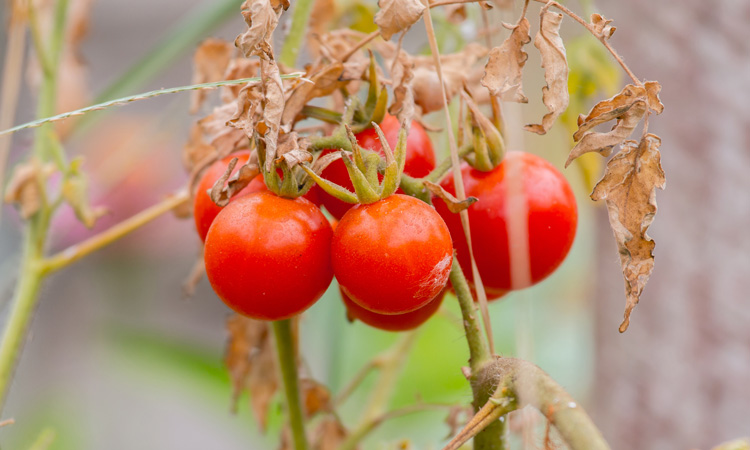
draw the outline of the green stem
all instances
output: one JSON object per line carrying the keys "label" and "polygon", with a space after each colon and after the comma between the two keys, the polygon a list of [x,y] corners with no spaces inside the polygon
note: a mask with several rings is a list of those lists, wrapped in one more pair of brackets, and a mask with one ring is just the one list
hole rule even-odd
{"label": "green stem", "polygon": [[[430,173],[423,178],[426,180],[435,183],[439,183],[447,173],[451,170],[452,166],[452,162],[450,157],[445,159],[434,169]],[[473,152],[474,148],[472,144],[467,144],[460,148],[458,152],[458,157],[462,158]]]}
{"label": "green stem", "polygon": [[297,61],[299,52],[306,33],[308,20],[312,11],[314,0],[296,0],[294,4],[291,22],[289,29],[289,33],[286,38],[280,55],[279,60],[282,64],[288,67],[294,67]]}
{"label": "green stem", "polygon": [[47,231],[49,224],[49,216],[47,211],[42,210],[27,223],[26,234],[23,245],[24,251],[21,264],[19,279],[12,303],[12,307],[0,343],[0,411],[4,405],[15,368],[38,298],[39,291],[44,275],[40,265]]}
{"label": "green stem", "polygon": [[295,450],[306,450],[308,447],[304,426],[304,420],[301,406],[300,393],[298,381],[296,347],[292,334],[292,328],[291,319],[272,322],[279,360],[279,364],[286,396],[290,427],[292,432]]}
{"label": "green stem", "polygon": [[[493,359],[488,347],[483,337],[478,318],[477,306],[474,301],[467,281],[455,256],[450,275],[450,280],[459,302],[463,318],[466,337],[469,346],[471,374],[469,378],[472,389],[474,410],[479,411],[492,395],[497,385],[496,380],[488,375],[487,371],[491,368]],[[506,448],[505,429],[505,422],[493,421],[474,438],[474,449],[479,450],[501,450]]]}

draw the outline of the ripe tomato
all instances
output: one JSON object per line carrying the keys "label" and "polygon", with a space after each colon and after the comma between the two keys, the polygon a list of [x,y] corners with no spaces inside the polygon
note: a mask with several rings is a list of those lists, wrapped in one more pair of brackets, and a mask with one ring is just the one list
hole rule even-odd
{"label": "ripe tomato", "polygon": [[404,331],[416,328],[428,320],[439,308],[443,300],[445,291],[441,291],[436,297],[425,305],[414,311],[402,314],[392,315],[388,315],[375,313],[363,308],[354,302],[341,290],[342,299],[347,309],[348,316],[351,320],[355,319],[375,328],[387,331]]}
{"label": "ripe tomato", "polygon": [[[489,289],[485,286],[485,294],[489,302],[497,300],[507,295],[508,291],[502,290]],[[478,295],[476,291],[475,287],[473,283],[469,283],[472,299],[476,302],[478,302]],[[455,291],[449,282],[449,288],[451,292],[455,295]]]}
{"label": "ripe tomato", "polygon": [[259,191],[235,199],[219,213],[210,228],[206,239],[204,257],[207,277],[216,293],[230,308],[243,315],[259,320],[282,320],[301,313],[321,297],[332,280],[331,249],[332,229],[326,218],[316,206],[304,198],[290,199],[281,198],[268,191]]}
{"label": "ripe tomato", "polygon": [[[213,164],[206,170],[199,181],[193,204],[193,213],[197,232],[204,242],[208,231],[213,221],[222,208],[216,205],[211,199],[207,192],[219,178],[223,175],[232,159],[237,156],[238,161],[232,173],[233,175],[243,165],[248,161],[250,154],[249,150],[232,154]],[[234,201],[237,198],[255,192],[267,189],[262,176],[258,175],[242,190],[235,195],[230,201]],[[315,184],[310,191],[304,195],[305,198],[317,205],[321,205],[318,191],[319,187]]]}
{"label": "ripe tomato", "polygon": [[[475,259],[486,290],[508,290],[524,288],[537,283],[547,277],[562,263],[573,243],[577,225],[577,208],[573,191],[564,176],[543,158],[525,152],[508,152],[501,164],[490,172],[481,172],[465,164],[461,167],[467,196],[475,196],[480,200],[469,208],[470,228]],[[511,263],[509,255],[506,202],[507,185],[506,172],[509,164],[517,164],[521,169],[522,184],[528,212],[528,230],[531,284],[512,286],[510,271]],[[470,258],[459,215],[450,213],[441,199],[435,199],[435,207],[450,228],[460,265],[471,283],[472,278]],[[448,192],[455,193],[453,178],[448,176],[442,185]]]}
{"label": "ripe tomato", "polygon": [[396,194],[371,204],[356,205],[347,212],[340,221],[334,234],[331,251],[332,263],[336,277],[344,292],[355,302],[367,310],[381,314],[401,314],[413,311],[425,305],[441,291],[447,282],[452,262],[452,243],[448,228],[434,209],[424,202],[402,194]]}
{"label": "ripe tomato", "polygon": [[[405,174],[415,177],[423,177],[435,168],[435,154],[429,137],[423,127],[417,121],[412,123],[407,139],[407,145],[404,169]],[[332,163],[321,173],[322,177],[352,191],[354,189],[345,166],[341,160]],[[352,205],[341,201],[321,190],[320,194],[321,202],[334,217],[340,220]],[[382,145],[374,128],[369,128],[356,134],[357,141],[362,148],[378,152],[383,155]],[[395,149],[400,129],[400,125],[396,116],[386,115],[380,126],[391,148]],[[323,154],[330,153],[335,150],[325,150]]]}

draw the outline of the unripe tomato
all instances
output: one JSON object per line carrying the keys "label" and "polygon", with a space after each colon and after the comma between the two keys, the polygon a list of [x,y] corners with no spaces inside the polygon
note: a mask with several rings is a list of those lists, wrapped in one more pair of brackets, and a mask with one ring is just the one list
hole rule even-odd
{"label": "unripe tomato", "polygon": [[345,293],[355,302],[367,310],[381,314],[404,314],[415,310],[425,305],[441,291],[447,282],[451,266],[453,249],[449,231],[445,223],[431,206],[415,198],[400,194],[396,194],[374,203],[356,205],[345,214],[337,226],[332,243],[331,254],[335,276]]}
{"label": "unripe tomato", "polygon": [[372,327],[387,331],[404,331],[414,329],[421,325],[434,315],[439,308],[444,297],[444,291],[442,291],[432,300],[423,306],[414,311],[402,314],[392,315],[379,314],[363,308],[354,302],[341,290],[342,299],[347,309],[347,313],[350,319],[354,319],[359,320]]}
{"label": "unripe tomato", "polygon": [[[214,163],[206,169],[198,184],[193,206],[193,213],[197,232],[204,242],[208,231],[214,219],[222,209],[213,202],[207,192],[219,178],[223,175],[232,159],[237,157],[238,161],[233,171],[232,176],[243,165],[248,161],[250,154],[249,150],[232,154]],[[255,192],[267,189],[262,176],[258,175],[243,189],[230,199],[230,202],[239,197]],[[320,206],[319,189],[315,184],[303,197]]]}
{"label": "unripe tomato", "polygon": [[[432,171],[435,167],[435,154],[429,137],[423,127],[417,122],[412,122],[407,139],[404,173],[414,177],[423,177]],[[343,161],[338,160],[330,164],[322,173],[322,177],[343,187],[353,192],[354,189]],[[392,149],[395,150],[400,129],[400,125],[396,116],[386,115],[379,125]],[[321,202],[334,217],[340,219],[353,205],[341,201],[321,190],[320,194]],[[362,148],[378,152],[384,155],[378,135],[374,128],[369,128],[355,135],[358,143]],[[323,154],[330,153],[335,150],[325,150]]]}
{"label": "unripe tomato", "polygon": [[[467,164],[461,166],[466,195],[476,197],[479,201],[468,209],[474,256],[486,290],[510,290],[524,288],[539,282],[548,276],[562,263],[573,243],[577,225],[577,205],[572,189],[563,175],[547,161],[535,155],[522,152],[508,152],[501,164],[491,171],[483,172],[472,168]],[[519,168],[528,215],[528,237],[531,283],[519,286],[512,285],[511,279],[507,224],[506,197],[508,187],[507,171],[509,164],[516,164]],[[459,262],[468,280],[472,281],[470,258],[459,215],[451,213],[440,199],[435,199],[435,207],[450,228]],[[441,185],[449,192],[455,194],[453,178],[448,176]]]}
{"label": "unripe tomato", "polygon": [[236,199],[227,205],[217,216],[210,228],[206,239],[204,257],[207,277],[216,293],[230,308],[243,315],[260,320],[282,320],[303,312],[321,297],[332,280],[331,249],[332,229],[326,218],[316,206],[304,198],[288,199],[279,197],[269,191],[259,191]]}

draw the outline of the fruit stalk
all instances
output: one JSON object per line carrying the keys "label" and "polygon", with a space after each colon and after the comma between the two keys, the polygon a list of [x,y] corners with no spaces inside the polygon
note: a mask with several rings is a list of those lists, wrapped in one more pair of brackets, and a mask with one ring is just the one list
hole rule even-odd
{"label": "fruit stalk", "polygon": [[292,434],[295,450],[307,450],[308,445],[304,427],[304,419],[301,405],[297,366],[297,353],[292,331],[292,319],[287,319],[272,322],[279,362],[285,393],[289,423]]}

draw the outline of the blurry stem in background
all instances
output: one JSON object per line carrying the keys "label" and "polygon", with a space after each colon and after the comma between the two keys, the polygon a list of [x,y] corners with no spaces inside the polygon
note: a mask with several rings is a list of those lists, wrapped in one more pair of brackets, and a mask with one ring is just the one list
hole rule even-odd
{"label": "blurry stem in background", "polygon": [[306,450],[308,446],[304,426],[304,419],[301,404],[297,368],[297,348],[292,329],[291,319],[272,322],[279,363],[285,394],[289,424],[292,434],[295,450]]}
{"label": "blurry stem in background", "polygon": [[307,22],[312,10],[314,4],[314,0],[298,0],[293,3],[292,17],[288,35],[287,35],[278,60],[284,65],[290,68],[295,67],[301,47],[307,31]]}
{"label": "blurry stem in background", "polygon": [[[12,301],[11,310],[6,323],[0,343],[0,411],[4,405],[17,360],[37,303],[40,288],[44,275],[39,264],[43,256],[50,223],[55,205],[50,205],[45,198],[46,194],[42,191],[43,202],[41,208],[26,222],[19,278]],[[42,117],[54,114],[56,101],[58,60],[61,52],[67,14],[68,0],[58,0],[55,7],[53,28],[47,47],[38,39],[34,40],[35,48],[41,59],[49,64],[43,72],[42,86],[37,114]],[[59,161],[62,155],[52,155],[63,152],[61,147],[57,146],[53,129],[48,126],[37,131],[34,150],[41,161],[46,162],[52,157]],[[33,2],[29,2],[29,16],[35,17]]]}
{"label": "blurry stem in background", "polygon": [[402,369],[418,336],[417,331],[411,331],[404,334],[396,344],[384,354],[378,357],[373,361],[379,361],[375,365],[381,369],[380,377],[370,395],[370,399],[359,424],[338,450],[354,450],[361,440],[378,425],[388,418],[391,413],[386,412],[388,405]]}
{"label": "blurry stem in background", "polygon": [[[3,100],[0,104],[0,130],[10,127],[13,123],[21,85],[21,75],[23,64],[23,57],[26,39],[24,14],[18,2],[11,2],[11,14],[7,30],[7,41],[2,79],[2,85],[0,92],[0,96]],[[5,172],[11,140],[10,136],[0,136],[0,191],[5,187]],[[0,222],[2,219],[2,208],[0,208]]]}
{"label": "blurry stem in background", "polygon": [[133,231],[145,225],[164,214],[181,206],[189,199],[187,191],[181,191],[125,220],[113,226],[107,230],[81,242],[73,245],[62,251],[41,261],[39,266],[44,276],[65,267],[75,262],[91,253],[104,247],[118,240]]}

